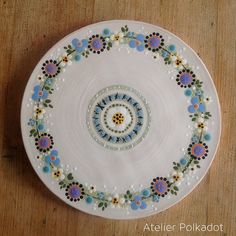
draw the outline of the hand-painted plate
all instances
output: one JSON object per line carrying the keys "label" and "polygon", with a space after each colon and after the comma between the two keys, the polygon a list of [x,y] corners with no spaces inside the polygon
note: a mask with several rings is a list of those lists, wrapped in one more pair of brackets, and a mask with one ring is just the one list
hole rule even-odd
{"label": "hand-painted plate", "polygon": [[49,189],[66,203],[82,211],[95,215],[117,219],[128,219],[144,217],[163,211],[176,203],[191,192],[205,175],[215,155],[219,140],[221,127],[220,108],[216,90],[210,75],[203,63],[193,50],[173,34],[157,26],[136,21],[108,21],[87,26],[66,36],[48,51],[35,68],[28,82],[22,103],[21,122],[23,139],[28,156],[37,174]]}

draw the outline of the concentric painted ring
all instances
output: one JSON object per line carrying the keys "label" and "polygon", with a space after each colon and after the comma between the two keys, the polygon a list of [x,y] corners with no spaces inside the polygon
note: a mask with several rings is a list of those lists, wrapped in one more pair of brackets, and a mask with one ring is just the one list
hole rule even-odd
{"label": "concentric painted ring", "polygon": [[147,101],[139,92],[132,88],[122,85],[115,85],[106,88],[98,92],[91,100],[88,107],[87,118],[87,123],[90,134],[96,142],[105,147],[112,150],[126,150],[132,148],[143,140],[149,130],[151,118],[150,117],[151,112]]}

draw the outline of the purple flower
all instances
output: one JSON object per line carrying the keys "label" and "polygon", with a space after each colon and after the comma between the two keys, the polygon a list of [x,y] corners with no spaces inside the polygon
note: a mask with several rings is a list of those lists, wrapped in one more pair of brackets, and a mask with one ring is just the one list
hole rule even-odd
{"label": "purple flower", "polygon": [[48,97],[48,93],[45,89],[44,91],[40,85],[36,85],[34,88],[34,92],[32,96],[32,98],[35,102],[36,101],[39,99],[46,99]]}
{"label": "purple flower", "polygon": [[193,104],[188,107],[188,111],[191,113],[200,112],[205,112],[205,105],[199,101],[199,98],[195,96],[196,97],[192,97],[191,102]]}
{"label": "purple flower", "polygon": [[72,40],[72,44],[74,47],[76,51],[80,53],[84,51],[84,50],[88,45],[88,40],[85,39],[81,40],[80,40],[76,38]]}
{"label": "purple flower", "polygon": [[134,197],[134,201],[131,202],[131,208],[134,210],[136,210],[140,208],[141,209],[145,209],[147,206],[146,202],[141,199],[143,198],[139,195],[138,195]]}
{"label": "purple flower", "polygon": [[51,164],[55,166],[58,166],[60,164],[60,160],[58,156],[58,151],[54,150],[52,150],[50,154],[45,157],[45,161],[47,164]]}
{"label": "purple flower", "polygon": [[136,48],[137,50],[141,52],[142,51],[145,49],[144,44],[144,35],[140,34],[139,33],[136,37],[136,39],[132,39],[129,43],[129,46],[132,48]]}

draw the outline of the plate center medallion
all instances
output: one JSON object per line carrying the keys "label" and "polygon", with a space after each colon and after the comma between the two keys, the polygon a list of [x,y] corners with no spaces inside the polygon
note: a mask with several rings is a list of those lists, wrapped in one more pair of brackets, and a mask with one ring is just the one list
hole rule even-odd
{"label": "plate center medallion", "polygon": [[115,85],[103,89],[96,94],[91,100],[88,107],[87,118],[87,124],[89,132],[96,142],[105,147],[112,150],[126,150],[132,148],[143,140],[147,134],[150,126],[151,116],[150,118],[151,112],[148,103],[144,97],[135,89],[121,85]]}

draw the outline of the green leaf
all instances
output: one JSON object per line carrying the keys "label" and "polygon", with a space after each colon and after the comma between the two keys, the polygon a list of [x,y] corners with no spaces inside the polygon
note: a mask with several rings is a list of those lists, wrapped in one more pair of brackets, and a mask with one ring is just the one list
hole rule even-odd
{"label": "green leaf", "polygon": [[46,99],[45,102],[47,103],[51,103],[51,100],[50,99]]}
{"label": "green leaf", "polygon": [[59,185],[63,185],[64,183],[65,182],[61,181],[60,180]]}
{"label": "green leaf", "polygon": [[49,106],[50,108],[54,108],[53,107],[50,103]]}
{"label": "green leaf", "polygon": [[175,195],[177,195],[177,192],[174,192]]}
{"label": "green leaf", "polygon": [[121,30],[123,32],[125,32],[126,31],[124,27],[122,27]]}
{"label": "green leaf", "polygon": [[107,207],[108,205],[106,201],[104,204],[104,207]]}
{"label": "green leaf", "polygon": [[180,163],[177,163],[177,166],[180,167],[181,166]]}
{"label": "green leaf", "polygon": [[193,119],[192,117],[192,121],[196,121],[196,120],[195,116]]}
{"label": "green leaf", "polygon": [[72,173],[69,173],[67,176],[68,181],[69,180],[73,180],[73,176]]}
{"label": "green leaf", "polygon": [[102,207],[102,211],[106,210],[105,209],[105,207]]}
{"label": "green leaf", "polygon": [[174,192],[175,191],[171,190],[171,194],[174,194]]}
{"label": "green leaf", "polygon": [[112,42],[108,42],[108,46],[111,47],[112,47]]}
{"label": "green leaf", "polygon": [[176,191],[178,191],[179,190],[177,186],[175,186],[172,188]]}
{"label": "green leaf", "polygon": [[174,170],[178,170],[178,167],[176,166],[173,167]]}
{"label": "green leaf", "polygon": [[198,164],[199,162],[200,161],[194,160],[194,164]]}
{"label": "green leaf", "polygon": [[47,107],[49,106],[45,103],[42,104],[46,107]]}
{"label": "green leaf", "polygon": [[102,205],[105,203],[101,202],[98,204],[99,209],[100,208],[104,206]]}
{"label": "green leaf", "polygon": [[69,47],[67,48],[72,49],[72,46],[70,45],[67,46]]}
{"label": "green leaf", "polygon": [[67,49],[66,45],[65,47],[64,45],[64,49]]}
{"label": "green leaf", "polygon": [[200,165],[197,165],[197,168],[201,168]]}
{"label": "green leaf", "polygon": [[35,129],[31,129],[30,132],[30,134],[32,134],[36,132],[36,130]]}
{"label": "green leaf", "polygon": [[50,87],[46,86],[43,88],[46,90],[50,90]]}

